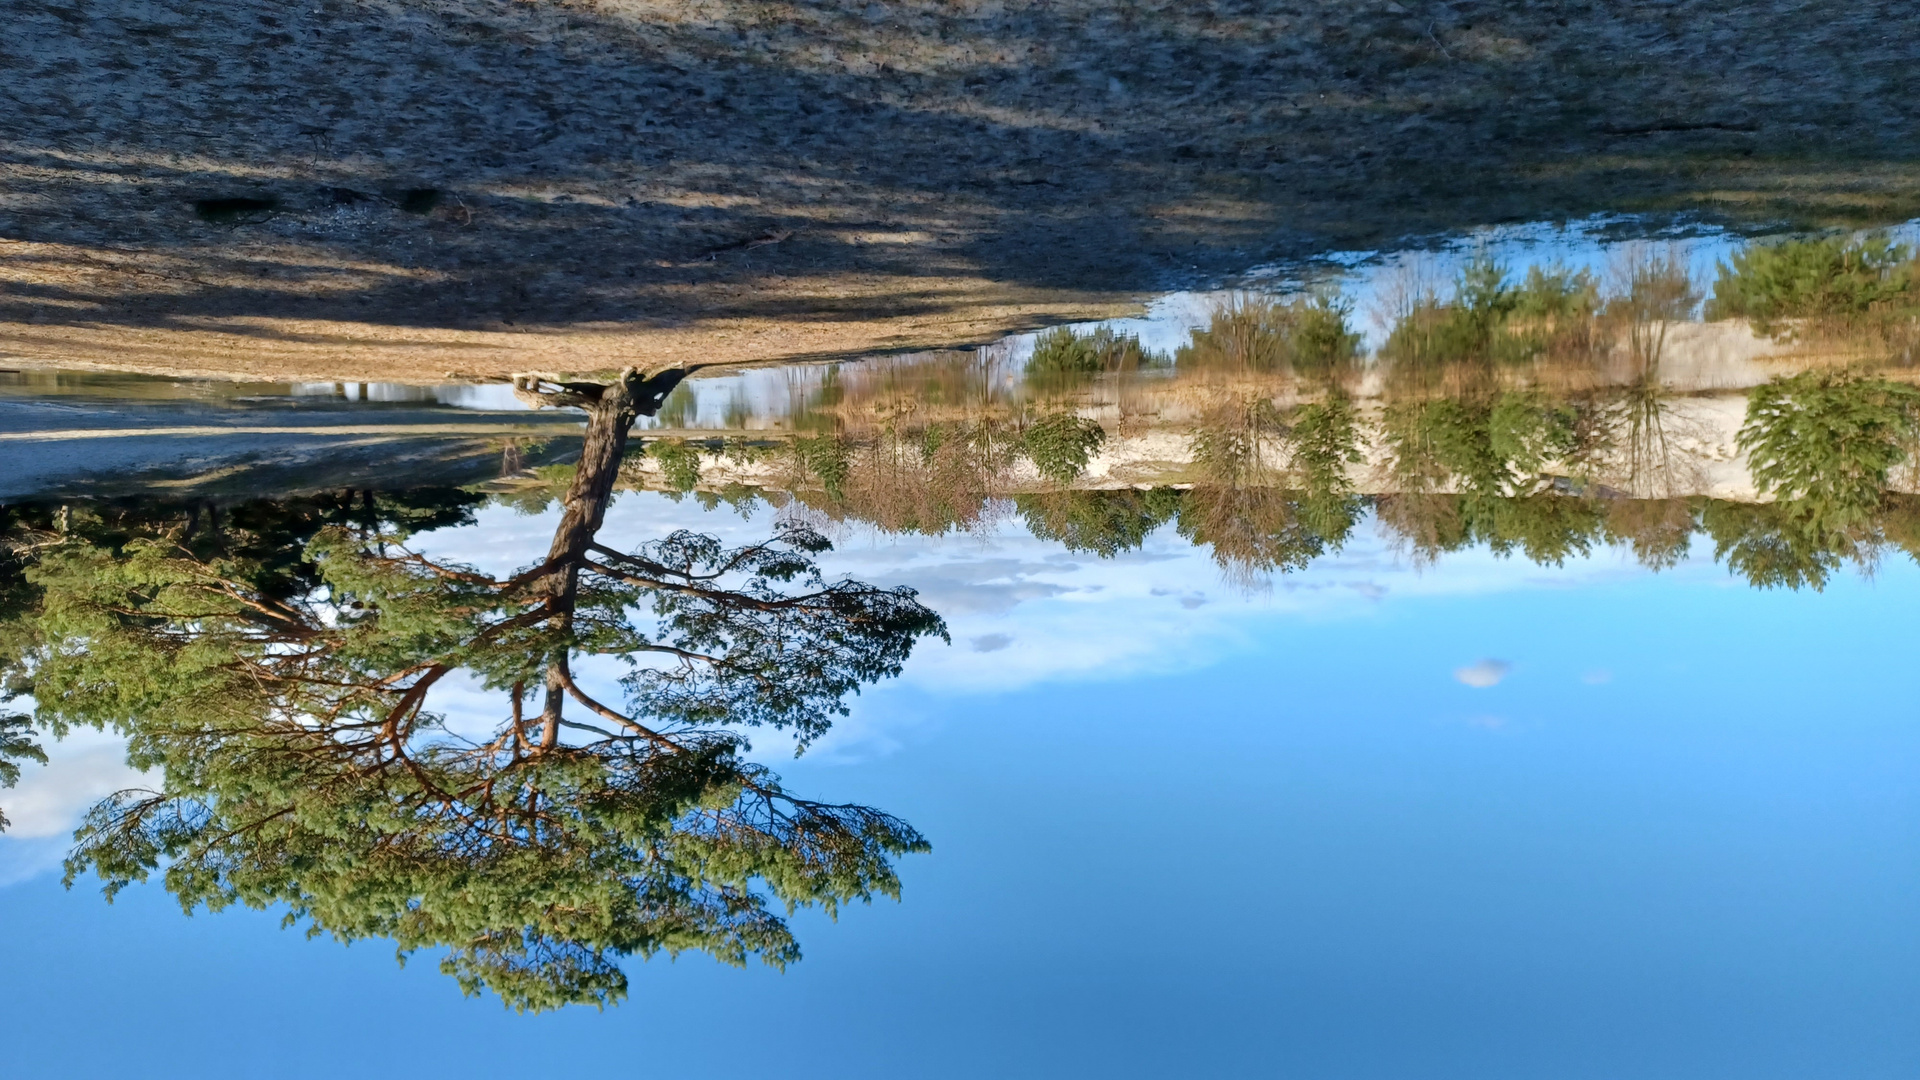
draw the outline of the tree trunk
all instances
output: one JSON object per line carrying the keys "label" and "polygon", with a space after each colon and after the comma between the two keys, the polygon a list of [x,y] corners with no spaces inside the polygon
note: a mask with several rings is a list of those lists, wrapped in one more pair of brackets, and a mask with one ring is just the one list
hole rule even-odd
{"label": "tree trunk", "polygon": [[[683,379],[685,371],[675,370],[643,381],[630,368],[612,382],[599,387],[596,396],[592,385],[568,384],[568,393],[579,396],[570,402],[587,411],[588,421],[577,471],[563,499],[563,514],[550,547],[548,561],[557,568],[533,588],[547,598],[552,614],[548,626],[564,638],[571,629],[577,592],[579,567],[602,524],[628,443],[629,433],[638,415],[654,415],[668,392]],[[546,697],[541,717],[543,749],[555,745],[564,702],[567,671],[565,651],[550,659],[546,682]]]}
{"label": "tree trunk", "polygon": [[640,411],[635,395],[635,380],[620,379],[603,387],[598,400],[584,406],[589,417],[577,471],[563,499],[563,515],[550,546],[549,561],[563,562],[566,568],[555,573],[568,579],[563,591],[570,600],[579,562],[601,526],[625,450],[630,430]]}

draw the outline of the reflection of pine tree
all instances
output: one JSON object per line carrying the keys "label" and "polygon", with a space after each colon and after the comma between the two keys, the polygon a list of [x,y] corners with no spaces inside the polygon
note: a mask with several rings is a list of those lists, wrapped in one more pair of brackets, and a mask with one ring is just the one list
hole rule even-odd
{"label": "reflection of pine tree", "polygon": [[[587,439],[548,552],[521,572],[501,579],[415,551],[403,514],[316,523],[306,536],[262,544],[254,558],[164,531],[123,539],[71,535],[35,552],[28,576],[37,589],[33,678],[41,726],[95,725],[125,732],[133,765],[160,771],[159,790],[120,793],[90,813],[68,871],[96,871],[113,891],[165,865],[166,884],[187,906],[286,905],[318,932],[450,950],[442,966],[470,991],[490,988],[521,1009],[615,1000],[625,992],[619,957],[696,948],[737,964],[754,955],[779,966],[800,955],[771,902],[827,907],[898,891],[891,859],[926,846],[909,826],[877,810],[795,798],[766,769],[741,759],[743,725],[792,730],[803,746],[826,729],[851,690],[896,673],[916,641],[945,627],[906,590],[822,580],[812,561],[827,541],[804,527],[737,549],[689,532],[623,551],[598,539],[605,510],[645,384],[629,375],[605,387],[571,383],[553,395],[589,411]],[[624,703],[601,702],[574,675],[591,658],[625,665]],[[456,684],[490,694],[499,712],[451,718],[432,709],[436,690]]]}
{"label": "reflection of pine tree", "polygon": [[1381,496],[1375,500],[1376,517],[1389,534],[1399,539],[1416,562],[1429,563],[1444,553],[1483,544],[1500,556],[1518,553],[1542,565],[1561,565],[1567,558],[1585,555],[1608,537],[1603,509],[1595,500],[1547,493],[1518,496],[1496,496],[1473,492],[1454,494],[1417,492]]}
{"label": "reflection of pine tree", "polygon": [[1141,547],[1151,532],[1176,516],[1185,495],[1173,488],[1156,488],[1145,491],[1130,489],[1108,490],[1069,490],[1016,496],[1015,509],[1034,538],[1061,543],[1068,551],[1087,551],[1106,559]]}
{"label": "reflection of pine tree", "polygon": [[1363,504],[1353,496],[1347,468],[1360,461],[1358,424],[1350,402],[1337,391],[1323,401],[1298,407],[1285,417],[1265,396],[1239,396],[1215,406],[1192,438],[1192,453],[1199,478],[1178,511],[1179,532],[1194,542],[1207,544],[1229,582],[1242,590],[1258,588],[1270,573],[1298,571],[1324,552],[1338,549],[1359,519]]}
{"label": "reflection of pine tree", "polygon": [[1882,501],[1891,469],[1909,458],[1920,429],[1920,391],[1910,386],[1844,373],[1823,371],[1778,378],[1753,390],[1736,444],[1748,454],[1750,471],[1758,491],[1786,500],[1813,533],[1845,534],[1863,528]]}
{"label": "reflection of pine tree", "polygon": [[1588,431],[1576,406],[1551,402],[1535,393],[1511,391],[1491,397],[1469,397],[1403,402],[1390,406],[1385,415],[1385,434],[1391,456],[1390,473],[1405,490],[1417,492],[1451,484],[1465,491],[1492,496],[1532,493],[1551,478],[1544,473],[1549,466],[1562,463],[1586,450],[1582,436]]}

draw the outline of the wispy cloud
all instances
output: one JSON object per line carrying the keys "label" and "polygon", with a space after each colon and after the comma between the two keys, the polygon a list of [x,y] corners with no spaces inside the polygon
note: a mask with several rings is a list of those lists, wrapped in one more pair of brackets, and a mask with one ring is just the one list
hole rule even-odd
{"label": "wispy cloud", "polygon": [[1512,670],[1512,665],[1506,661],[1495,659],[1483,659],[1477,663],[1454,670],[1456,680],[1470,687],[1483,689],[1493,687],[1502,681]]}

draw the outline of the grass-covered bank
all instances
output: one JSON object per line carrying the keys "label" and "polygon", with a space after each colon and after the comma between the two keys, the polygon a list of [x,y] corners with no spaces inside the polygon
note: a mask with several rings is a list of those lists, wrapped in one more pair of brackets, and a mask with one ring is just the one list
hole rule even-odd
{"label": "grass-covered bank", "polygon": [[107,2],[20,11],[1,46],[11,75],[0,90],[1,345],[20,355],[151,368],[354,375],[498,374],[532,354],[649,355],[768,359],[979,341],[1006,329],[1105,310],[1145,290],[1234,272],[1263,261],[1491,223],[1615,211],[1690,212],[1737,223],[1866,224],[1914,217],[1920,203],[1911,150],[1920,107],[1911,55],[1920,17],[1909,5],[1655,5],[1110,3],[1076,0],[1041,6],[922,0],[883,5],[439,0],[334,1],[292,9],[255,0]]}

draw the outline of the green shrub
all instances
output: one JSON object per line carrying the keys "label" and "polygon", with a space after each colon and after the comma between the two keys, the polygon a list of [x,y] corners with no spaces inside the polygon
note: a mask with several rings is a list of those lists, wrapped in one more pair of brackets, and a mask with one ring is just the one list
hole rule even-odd
{"label": "green shrub", "polygon": [[1061,412],[1045,416],[1028,426],[1022,437],[1022,451],[1046,480],[1061,484],[1069,483],[1084,471],[1092,456],[1105,441],[1106,433],[1096,421]]}
{"label": "green shrub", "polygon": [[852,448],[845,440],[835,435],[826,434],[814,436],[805,436],[794,438],[792,445],[796,463],[803,473],[808,473],[819,479],[827,493],[836,500],[844,496],[844,484],[852,472]]}
{"label": "green shrub", "polygon": [[1192,330],[1189,342],[1176,351],[1174,363],[1181,368],[1293,373],[1303,375],[1325,375],[1354,360],[1361,338],[1348,324],[1352,306],[1335,293],[1318,293],[1282,303],[1262,298],[1238,298],[1217,308],[1206,328]]}
{"label": "green shrub", "polygon": [[1708,319],[1749,318],[1762,333],[1771,332],[1772,324],[1781,319],[1862,315],[1879,308],[1911,309],[1917,305],[1915,262],[1910,251],[1881,233],[1862,237],[1839,236],[1750,245],[1719,265],[1718,277],[1705,313]]}
{"label": "green shrub", "polygon": [[1716,558],[1757,588],[1821,589],[1849,558],[1857,559],[1866,553],[1860,544],[1845,535],[1813,527],[1807,518],[1785,503],[1756,504],[1707,500],[1701,511],[1701,527],[1714,541]]}
{"label": "green shrub", "polygon": [[1106,559],[1141,547],[1148,534],[1175,516],[1184,494],[1173,488],[1155,488],[1145,491],[1130,489],[1082,491],[1071,490],[1015,496],[1015,508],[1034,538],[1061,543],[1068,551],[1088,551]]}
{"label": "green shrub", "polygon": [[1533,267],[1519,286],[1510,285],[1505,267],[1491,259],[1475,258],[1459,271],[1450,299],[1428,298],[1419,302],[1397,322],[1380,352],[1383,357],[1400,363],[1435,364],[1464,361],[1522,362],[1558,346],[1585,342],[1589,323],[1598,306],[1598,286],[1591,273],[1559,267]]}
{"label": "green shrub", "polygon": [[1366,460],[1359,446],[1361,432],[1351,400],[1342,394],[1334,394],[1324,401],[1300,406],[1295,410],[1289,439],[1292,465],[1298,470],[1308,492],[1318,495],[1346,495],[1353,489],[1346,468]]}
{"label": "green shrub", "polygon": [[1920,391],[1911,386],[1831,371],[1813,371],[1775,379],[1750,391],[1746,417],[1736,443],[1749,457],[1749,469],[1757,488],[1797,507],[1798,513],[1822,531],[1844,531],[1861,527],[1881,502],[1890,470],[1908,458],[1919,429]]}
{"label": "green shrub", "polygon": [[1522,492],[1549,464],[1563,460],[1579,448],[1576,410],[1570,406],[1551,403],[1531,393],[1509,392],[1487,402],[1451,399],[1406,403],[1387,410],[1386,436],[1393,455],[1395,475],[1413,492],[1452,480],[1470,492],[1493,497]]}
{"label": "green shrub", "polygon": [[1591,318],[1600,305],[1598,283],[1590,272],[1583,270],[1576,271],[1556,265],[1544,268],[1536,266],[1530,268],[1526,278],[1513,293],[1509,318],[1516,320],[1564,321],[1573,322]]}
{"label": "green shrub", "polygon": [[1061,375],[1094,374],[1155,366],[1165,363],[1164,358],[1144,349],[1136,336],[1116,334],[1111,328],[1103,326],[1084,334],[1063,326],[1043,332],[1036,338],[1034,350],[1025,368],[1027,375]]}
{"label": "green shrub", "polygon": [[1320,293],[1287,305],[1293,319],[1292,366],[1296,374],[1324,374],[1350,362],[1357,356],[1361,338],[1349,325],[1352,303],[1333,293]]}

